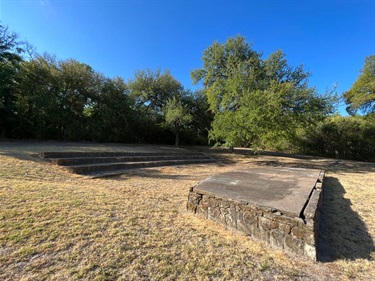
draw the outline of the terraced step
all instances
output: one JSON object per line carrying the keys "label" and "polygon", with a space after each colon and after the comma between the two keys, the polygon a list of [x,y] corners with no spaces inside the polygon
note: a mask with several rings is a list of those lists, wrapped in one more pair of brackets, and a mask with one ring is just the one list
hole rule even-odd
{"label": "terraced step", "polygon": [[185,152],[180,153],[168,152],[44,152],[39,155],[40,157],[57,165],[62,166],[74,173],[85,175],[95,178],[108,176],[119,175],[131,170],[143,168],[166,166],[179,165],[198,164],[215,162],[215,160],[204,154]]}
{"label": "terraced step", "polygon": [[121,163],[111,164],[96,165],[76,166],[70,166],[69,169],[73,169],[72,171],[78,174],[81,174],[89,176],[93,178],[101,177],[118,175],[137,169],[166,166],[185,165],[196,164],[211,163],[216,161],[212,159],[189,159],[187,160],[172,160],[136,162]]}
{"label": "terraced step", "polygon": [[69,166],[89,164],[108,163],[137,162],[148,161],[157,160],[155,161],[162,160],[173,160],[196,159],[205,159],[208,157],[204,155],[191,154],[183,155],[175,154],[177,155],[156,155],[151,155],[134,156],[102,157],[86,157],[64,158],[52,158],[48,160],[53,163],[62,166]]}
{"label": "terraced step", "polygon": [[87,158],[110,157],[133,156],[150,156],[161,155],[159,156],[166,155],[182,155],[180,154],[187,155],[197,155],[197,153],[189,153],[185,152],[181,153],[169,152],[43,152],[38,155],[42,158],[47,159],[75,158]]}

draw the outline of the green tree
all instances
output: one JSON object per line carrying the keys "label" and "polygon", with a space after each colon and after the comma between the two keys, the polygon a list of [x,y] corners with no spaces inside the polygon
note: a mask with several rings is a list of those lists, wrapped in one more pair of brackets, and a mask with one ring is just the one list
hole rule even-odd
{"label": "green tree", "polygon": [[100,92],[102,85],[101,76],[93,71],[90,66],[74,60],[58,61],[52,56],[46,54],[43,56],[38,56],[31,60],[22,63],[22,67],[17,76],[17,111],[19,116],[18,133],[17,137],[31,137],[43,139],[84,140],[90,138],[90,117],[88,113],[89,109],[93,104]]}
{"label": "green tree", "polygon": [[85,107],[85,115],[90,118],[91,139],[97,141],[124,142],[133,142],[137,140],[136,136],[134,133],[134,128],[136,125],[136,118],[137,112],[132,108],[134,103],[129,96],[129,91],[128,87],[121,77],[111,79],[104,77],[102,77],[101,87],[99,95],[94,99],[90,105]]}
{"label": "green tree", "polygon": [[296,152],[315,155],[333,157],[344,159],[348,159],[368,161],[375,161],[375,123],[372,116],[330,116],[323,121],[318,123],[313,129],[306,130],[306,129],[301,130],[295,139],[295,144]]}
{"label": "green tree", "polygon": [[64,116],[65,120],[63,128],[63,138],[69,140],[82,140],[86,138],[89,133],[88,126],[88,120],[86,112],[86,108],[92,103],[99,94],[101,89],[101,76],[97,73],[88,65],[72,59],[58,62],[60,71],[59,80],[61,84],[59,96],[61,105],[61,110]]}
{"label": "green tree", "polygon": [[15,77],[20,68],[20,64],[22,61],[22,54],[24,51],[24,43],[18,41],[18,35],[15,33],[9,32],[8,28],[0,24],[0,117],[0,136],[11,137],[13,136],[14,130],[13,130],[18,122],[18,119],[16,107],[16,88]]}
{"label": "green tree", "polygon": [[162,73],[160,69],[154,71],[148,69],[141,71],[136,71],[134,79],[129,82],[129,86],[131,90],[131,94],[134,98],[138,105],[142,106],[156,113],[162,113],[165,105],[168,100],[174,96],[178,96],[183,89],[182,85],[172,76],[168,70]]}
{"label": "green tree", "polygon": [[208,138],[208,133],[211,127],[211,123],[213,119],[213,115],[209,108],[207,98],[202,90],[197,90],[193,92],[189,91],[185,91],[181,99],[183,103],[187,105],[189,112],[192,117],[192,120],[189,125],[183,128],[182,133],[184,137],[184,141],[193,144],[206,145]]}
{"label": "green tree", "polygon": [[315,89],[308,87],[308,81],[309,73],[305,72],[301,66],[295,68],[287,64],[285,56],[280,50],[272,54],[265,60],[261,60],[261,55],[251,49],[251,45],[246,42],[245,38],[238,36],[229,39],[223,44],[216,42],[203,52],[203,68],[192,71],[191,75],[194,83],[202,82],[210,108],[214,115],[210,137],[218,143],[223,143],[229,146],[252,146],[262,148],[273,144],[283,138],[285,139],[292,138],[299,127],[309,126],[322,119],[332,110],[330,97],[318,95]]}
{"label": "green tree", "polygon": [[343,96],[347,105],[347,111],[351,114],[355,114],[359,110],[366,114],[375,113],[375,55],[372,55],[365,58],[365,63],[360,75],[356,81],[349,90],[343,94]]}
{"label": "green tree", "polygon": [[33,59],[29,61],[24,61],[16,79],[17,81],[17,110],[19,118],[19,122],[16,127],[17,137],[22,138],[53,139],[62,139],[62,134],[61,130],[64,125],[65,119],[61,105],[62,105],[60,91],[61,87],[60,76],[60,71],[55,57],[46,54],[43,56],[37,56]]}
{"label": "green tree", "polygon": [[160,69],[153,71],[147,68],[147,70],[135,72],[135,77],[129,81],[128,85],[130,90],[130,96],[135,104],[135,109],[139,114],[136,120],[137,125],[136,133],[139,137],[139,142],[164,143],[170,139],[171,132],[165,125],[165,113],[164,108],[168,100],[176,96],[181,97],[183,94],[183,88],[180,82],[179,82],[172,76],[168,70],[162,73]]}
{"label": "green tree", "polygon": [[179,138],[182,127],[183,128],[187,125],[192,121],[192,117],[187,106],[182,103],[176,96],[175,96],[170,99],[167,102],[164,109],[165,111],[165,121],[171,128],[175,135],[175,146],[179,148]]}

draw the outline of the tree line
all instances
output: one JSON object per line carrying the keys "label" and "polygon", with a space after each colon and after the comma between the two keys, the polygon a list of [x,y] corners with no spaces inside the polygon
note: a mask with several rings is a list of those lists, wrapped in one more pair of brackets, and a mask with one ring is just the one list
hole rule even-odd
{"label": "tree line", "polygon": [[39,55],[32,54],[27,60],[25,56],[29,45],[19,41],[17,35],[0,26],[0,116],[0,137],[5,138],[52,140],[140,143],[171,143],[182,134],[184,142],[190,144],[205,144],[212,116],[209,112],[205,96],[201,91],[192,92],[184,88],[168,71],[148,70],[136,71],[133,78],[126,82],[121,77],[109,78],[94,70],[88,65],[73,59],[59,60],[49,54]]}
{"label": "tree line", "polygon": [[302,66],[294,67],[288,64],[285,54],[279,49],[264,60],[242,36],[231,37],[224,43],[215,42],[202,53],[203,67],[190,72],[193,82],[200,85],[201,89],[193,92],[186,89],[167,71],[149,69],[136,71],[131,79],[124,81],[121,77],[109,78],[94,70],[88,65],[72,59],[59,60],[48,54],[34,55],[28,44],[20,41],[17,35],[0,24],[0,137],[4,138],[137,143],[174,143],[178,147],[180,139],[186,144],[215,144],[229,147],[242,146],[260,150],[272,148],[308,154],[374,161],[375,139],[374,111],[375,99],[375,55],[367,57],[360,76],[351,89],[342,95],[351,116],[342,118],[335,113],[338,97],[331,92],[322,94],[308,84],[309,73]]}

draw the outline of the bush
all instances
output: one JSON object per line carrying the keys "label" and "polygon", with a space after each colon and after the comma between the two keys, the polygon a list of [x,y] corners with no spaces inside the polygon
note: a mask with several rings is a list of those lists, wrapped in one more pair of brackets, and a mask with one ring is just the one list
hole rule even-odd
{"label": "bush", "polygon": [[298,152],[306,154],[332,157],[346,159],[369,161],[375,161],[375,126],[374,117],[369,116],[365,117],[358,116],[352,117],[333,116],[325,119],[324,121],[320,123],[313,129],[301,131],[297,136],[294,144]]}

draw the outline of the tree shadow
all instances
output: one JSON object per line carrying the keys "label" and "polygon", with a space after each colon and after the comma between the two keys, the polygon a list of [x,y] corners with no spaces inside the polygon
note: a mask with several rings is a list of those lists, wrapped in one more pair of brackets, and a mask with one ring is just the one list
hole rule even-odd
{"label": "tree shadow", "polygon": [[[194,178],[194,176],[193,175],[185,174],[178,174],[168,173],[164,172],[157,168],[144,168],[142,169],[135,169],[126,173],[125,173],[111,177],[108,178],[112,179],[116,178],[114,179],[121,181],[125,181],[134,176],[138,176],[144,178],[162,179],[179,180],[190,180]],[[179,168],[179,166],[167,166],[170,168]]]}
{"label": "tree shadow", "polygon": [[317,260],[323,262],[329,262],[342,259],[354,260],[359,258],[371,260],[373,259],[371,255],[375,250],[374,242],[365,224],[361,219],[358,213],[352,210],[351,206],[352,204],[350,200],[344,197],[345,189],[337,178],[331,177],[326,177],[324,181],[324,187],[322,211],[320,225],[320,235],[317,250]]}
{"label": "tree shadow", "polygon": [[343,172],[358,173],[362,173],[375,172],[375,167],[374,163],[361,162],[357,161],[343,160],[331,159],[327,158],[317,159],[311,159],[307,161],[302,160],[300,161],[289,162],[284,160],[279,161],[277,157],[267,160],[257,160],[250,162],[256,165],[262,166],[285,167],[296,168],[319,169],[324,170],[330,172],[342,173]]}
{"label": "tree shadow", "polygon": [[[112,176],[103,177],[102,180],[109,179],[115,179],[119,181],[125,181],[135,176],[143,178],[161,179],[176,180],[202,180],[210,176],[209,170],[203,169],[203,173],[200,168],[207,168],[206,165],[210,165],[214,167],[219,167],[223,164],[213,163],[209,163],[207,164],[202,164],[180,165],[175,165],[155,167],[141,168],[137,168],[130,170],[124,170],[124,172],[119,174],[115,174]],[[189,170],[193,168],[194,170]]]}

